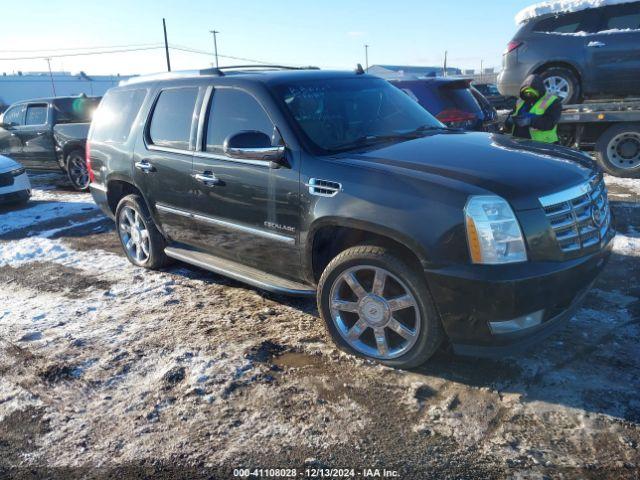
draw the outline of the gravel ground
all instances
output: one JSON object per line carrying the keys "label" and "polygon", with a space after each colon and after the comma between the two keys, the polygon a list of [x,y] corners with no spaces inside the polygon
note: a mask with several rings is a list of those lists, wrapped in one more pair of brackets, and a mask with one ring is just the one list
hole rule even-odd
{"label": "gravel ground", "polygon": [[233,478],[233,468],[296,468],[301,478],[305,468],[353,468],[364,477],[370,468],[396,471],[396,478],[640,478],[640,463],[640,211],[640,180],[607,179],[618,232],[611,261],[569,326],[538,347],[513,359],[481,360],[453,356],[443,349],[426,366],[414,371],[393,370],[340,353],[325,334],[313,301],[275,296],[180,263],[161,273],[132,267],[123,256],[111,222],[99,213],[89,195],[71,192],[60,175],[34,175],[35,197],[25,209],[0,209],[0,478]]}

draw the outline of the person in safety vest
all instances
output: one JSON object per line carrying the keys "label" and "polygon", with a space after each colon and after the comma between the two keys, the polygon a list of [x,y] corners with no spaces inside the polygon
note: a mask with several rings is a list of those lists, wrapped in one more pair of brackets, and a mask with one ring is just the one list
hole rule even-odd
{"label": "person in safety vest", "polygon": [[547,92],[542,79],[539,75],[533,74],[527,77],[521,86],[519,98],[514,109],[505,122],[505,129],[515,137],[524,138],[546,143],[558,143],[557,125],[562,113],[562,104],[560,98]]}

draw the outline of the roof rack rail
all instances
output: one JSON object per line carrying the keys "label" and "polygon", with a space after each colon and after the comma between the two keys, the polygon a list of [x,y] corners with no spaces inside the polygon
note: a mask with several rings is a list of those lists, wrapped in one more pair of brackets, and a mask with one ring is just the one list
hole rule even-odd
{"label": "roof rack rail", "polygon": [[121,80],[118,85],[121,86],[153,81],[176,79],[182,78],[186,78],[203,75],[218,76],[224,76],[223,72],[216,68],[206,68],[208,69],[192,70],[184,70],[158,73],[135,76],[125,80]]}
{"label": "roof rack rail", "polygon": [[247,69],[271,69],[294,70],[319,70],[320,68],[316,66],[301,66],[303,67],[290,66],[271,64],[255,64],[251,65],[237,65],[218,67],[219,70]]}
{"label": "roof rack rail", "polygon": [[133,84],[151,81],[166,80],[199,76],[226,76],[223,70],[246,69],[254,69],[258,70],[263,69],[301,70],[319,70],[319,67],[314,66],[300,67],[277,65],[238,65],[236,66],[215,67],[197,70],[184,70],[135,76],[119,82],[120,86]]}

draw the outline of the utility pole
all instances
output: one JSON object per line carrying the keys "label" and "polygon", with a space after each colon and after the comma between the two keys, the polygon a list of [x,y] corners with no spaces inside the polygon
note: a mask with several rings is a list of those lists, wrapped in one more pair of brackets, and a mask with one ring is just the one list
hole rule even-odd
{"label": "utility pole", "polygon": [[214,47],[215,65],[216,68],[220,67],[219,66],[218,58],[217,43],[217,34],[221,32],[215,30],[211,30],[210,32],[213,36]]}
{"label": "utility pole", "polygon": [[364,45],[365,49],[365,70],[367,73],[369,68],[368,55],[368,51],[369,45],[367,44]]}
{"label": "utility pole", "polygon": [[483,61],[481,58],[480,63],[480,82],[484,81],[483,80]]}
{"label": "utility pole", "polygon": [[443,72],[443,76],[447,77],[447,52],[445,49],[444,56],[444,61]]}
{"label": "utility pole", "polygon": [[53,78],[51,67],[51,62],[50,64],[51,59],[49,58],[45,58],[48,64],[48,69],[49,71],[52,88],[54,98],[56,95],[55,84]]}
{"label": "utility pole", "polygon": [[166,22],[164,17],[163,19],[164,40],[165,45],[165,49],[167,66],[167,69],[170,73],[171,69],[169,53],[169,50],[167,37]]}

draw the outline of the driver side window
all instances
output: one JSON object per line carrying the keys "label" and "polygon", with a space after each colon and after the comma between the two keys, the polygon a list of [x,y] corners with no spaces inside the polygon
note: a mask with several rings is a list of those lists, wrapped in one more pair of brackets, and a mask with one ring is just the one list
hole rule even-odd
{"label": "driver side window", "polygon": [[24,125],[24,121],[25,105],[20,105],[13,107],[9,108],[5,113],[3,117],[3,123],[16,125],[17,126]]}
{"label": "driver side window", "polygon": [[230,135],[249,130],[262,132],[273,139],[274,126],[262,107],[253,96],[241,90],[224,88],[214,90],[209,108],[205,151],[217,154],[223,154],[223,145],[226,138]]}

